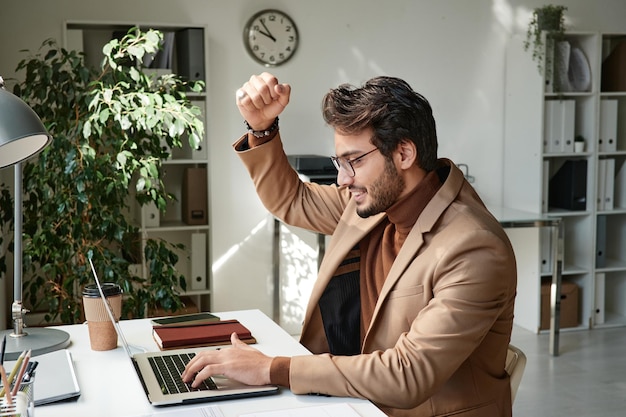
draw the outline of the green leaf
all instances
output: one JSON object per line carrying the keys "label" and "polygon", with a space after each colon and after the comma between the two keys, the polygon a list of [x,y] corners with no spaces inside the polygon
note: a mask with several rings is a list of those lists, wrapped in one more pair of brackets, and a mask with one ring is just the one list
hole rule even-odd
{"label": "green leaf", "polygon": [[141,79],[141,75],[137,70],[136,68],[132,67],[131,67],[129,71],[130,76],[133,80],[137,82],[138,81]]}
{"label": "green leaf", "polygon": [[83,126],[83,137],[85,137],[86,138],[91,136],[91,125],[90,121],[86,121]]}
{"label": "green leaf", "polygon": [[104,108],[100,113],[99,115],[99,119],[100,123],[105,123],[108,118],[110,113],[108,108]]}
{"label": "green leaf", "polygon": [[119,164],[123,167],[126,165],[126,161],[127,161],[126,155],[122,152],[117,154],[117,158],[116,159]]}
{"label": "green leaf", "polygon": [[134,57],[138,60],[142,60],[142,59],[144,55],[144,49],[141,47],[132,45],[128,47],[128,52],[130,55]]}
{"label": "green leaf", "polygon": [[108,104],[112,102],[111,101],[113,96],[113,90],[109,89],[105,89],[102,94],[102,98],[104,102]]}

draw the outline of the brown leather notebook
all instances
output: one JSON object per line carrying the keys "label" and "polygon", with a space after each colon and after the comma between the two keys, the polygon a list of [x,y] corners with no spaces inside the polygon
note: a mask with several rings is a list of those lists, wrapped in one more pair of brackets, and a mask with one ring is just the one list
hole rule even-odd
{"label": "brown leather notebook", "polygon": [[166,327],[154,326],[152,334],[155,341],[161,350],[192,347],[230,344],[230,338],[232,333],[236,333],[241,340],[248,344],[257,343],[250,331],[237,320],[223,320],[199,325]]}

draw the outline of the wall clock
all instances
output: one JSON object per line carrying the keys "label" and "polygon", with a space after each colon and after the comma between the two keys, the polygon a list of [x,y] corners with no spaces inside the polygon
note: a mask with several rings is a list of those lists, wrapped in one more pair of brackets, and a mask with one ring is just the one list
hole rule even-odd
{"label": "wall clock", "polygon": [[246,49],[253,59],[262,64],[269,67],[277,66],[285,63],[293,56],[297,49],[299,40],[297,28],[292,18],[282,11],[272,9],[268,9],[257,12],[248,20],[244,29],[244,42]]}

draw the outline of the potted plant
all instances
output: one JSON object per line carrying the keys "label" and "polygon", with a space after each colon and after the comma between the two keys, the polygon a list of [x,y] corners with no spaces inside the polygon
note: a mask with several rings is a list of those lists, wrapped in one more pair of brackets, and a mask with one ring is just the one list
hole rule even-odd
{"label": "potted plant", "polygon": [[568,8],[560,5],[546,5],[533,10],[530,21],[527,28],[526,37],[524,44],[524,50],[528,51],[530,49],[532,52],[532,58],[537,64],[538,69],[541,74],[545,73],[546,79],[550,78],[552,67],[552,62],[550,54],[546,49],[544,42],[542,33],[546,31],[545,38],[548,43],[553,43],[564,39],[565,30],[564,21],[564,13]]}
{"label": "potted plant", "polygon": [[574,148],[575,152],[584,152],[585,146],[585,140],[583,136],[579,134],[575,136],[574,141]]}
{"label": "potted plant", "polygon": [[[54,40],[45,40],[40,51],[17,64],[17,71],[26,71],[24,81],[16,85],[14,91],[35,110],[53,137],[52,143],[38,157],[23,163],[24,202],[23,239],[24,298],[34,310],[44,308],[47,313],[45,319],[73,323],[79,321],[82,313],[80,298],[82,287],[92,280],[86,259],[93,256],[101,270],[103,280],[120,283],[125,294],[123,316],[143,317],[148,310],[159,307],[171,312],[183,307],[177,287],[185,290],[185,279],[173,268],[178,259],[175,249],[181,248],[160,240],[137,241],[141,237],[131,215],[133,206],[154,203],[163,211],[170,196],[165,189],[162,179],[161,161],[168,157],[168,149],[179,148],[187,137],[191,147],[197,147],[204,133],[200,109],[189,102],[186,91],[201,91],[203,82],[188,83],[172,74],[158,77],[144,70],[143,57],[158,52],[163,35],[158,31],[133,28],[122,39],[110,41],[103,49],[104,59],[99,70],[90,70],[84,65],[84,54],[59,48]],[[149,271],[149,277],[134,276],[128,271],[138,247],[144,247],[144,259]],[[0,195],[0,220],[5,231],[11,229],[8,223],[13,205],[3,185]],[[6,253],[0,253],[0,271],[6,271]],[[5,240],[4,247],[12,248]]]}

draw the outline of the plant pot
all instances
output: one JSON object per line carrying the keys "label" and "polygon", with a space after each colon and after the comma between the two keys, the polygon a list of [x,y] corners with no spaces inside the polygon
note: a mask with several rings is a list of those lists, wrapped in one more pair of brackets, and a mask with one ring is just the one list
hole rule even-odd
{"label": "plant pot", "polygon": [[562,10],[537,10],[537,26],[539,30],[554,31],[559,31],[560,29],[563,12]]}
{"label": "plant pot", "polygon": [[584,152],[585,148],[585,144],[584,141],[575,141],[574,144],[574,149],[576,153],[579,153]]}

